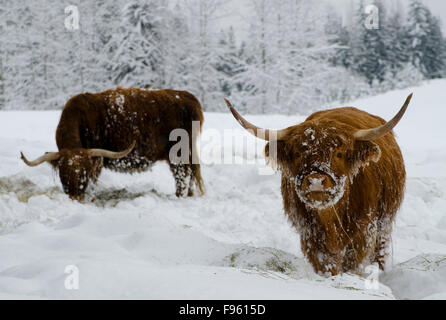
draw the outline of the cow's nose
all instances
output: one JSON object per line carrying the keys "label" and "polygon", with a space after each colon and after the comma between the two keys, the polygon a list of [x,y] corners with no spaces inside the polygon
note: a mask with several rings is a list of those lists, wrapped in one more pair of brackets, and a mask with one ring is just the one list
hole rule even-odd
{"label": "cow's nose", "polygon": [[80,195],[69,195],[70,199],[77,201],[83,201],[85,196],[86,195],[82,194]]}
{"label": "cow's nose", "polygon": [[302,189],[307,192],[318,192],[327,191],[327,189],[331,189],[334,185],[332,179],[327,175],[318,173],[314,173],[305,177],[302,184]]}

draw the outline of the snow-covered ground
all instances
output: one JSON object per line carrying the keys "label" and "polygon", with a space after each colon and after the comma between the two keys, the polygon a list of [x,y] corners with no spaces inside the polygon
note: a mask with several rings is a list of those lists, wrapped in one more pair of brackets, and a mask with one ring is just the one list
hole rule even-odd
{"label": "snow-covered ground", "polygon": [[[356,101],[350,104],[388,119],[398,111],[408,94],[413,91],[414,97],[406,115],[395,130],[406,162],[408,177],[404,203],[398,215],[393,235],[393,268],[381,275],[379,289],[366,289],[364,277],[353,273],[325,279],[315,274],[300,252],[299,237],[286,220],[282,207],[279,175],[260,175],[261,159],[255,164],[245,163],[263,157],[263,143],[245,135],[229,113],[224,114],[206,113],[201,146],[203,163],[202,170],[207,192],[202,198],[175,199],[173,179],[166,164],[158,162],[150,172],[131,176],[104,170],[97,185],[88,192],[97,196],[96,202],[74,203],[63,193],[58,177],[47,164],[32,168],[26,167],[18,157],[21,150],[31,159],[47,151],[56,151],[54,135],[60,112],[0,112],[0,299],[22,298],[29,299],[49,298],[66,299],[88,298],[190,299],[343,299],[446,298],[446,128],[444,122],[446,114],[446,80],[437,80],[412,89],[395,91],[379,96]],[[303,121],[301,116],[247,116],[250,120],[263,127],[280,128]],[[228,139],[221,141],[224,129],[234,129],[239,142],[245,140],[249,150],[244,153],[241,144],[231,147]],[[65,272],[66,266],[76,266],[79,277],[79,288],[71,291],[65,288],[66,279],[75,276]],[[245,164],[218,164],[218,158],[232,154]]]}

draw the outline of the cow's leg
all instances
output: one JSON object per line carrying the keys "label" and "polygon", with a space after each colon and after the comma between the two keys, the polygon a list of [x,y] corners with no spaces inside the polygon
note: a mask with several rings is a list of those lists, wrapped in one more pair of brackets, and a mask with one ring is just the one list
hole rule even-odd
{"label": "cow's leg", "polygon": [[375,257],[374,262],[377,262],[381,270],[385,270],[387,260],[390,255],[391,251],[391,241],[392,223],[389,218],[389,222],[388,220],[378,222],[378,233],[376,241]]}
{"label": "cow's leg", "polygon": [[342,256],[333,254],[326,251],[315,251],[305,255],[313,267],[315,272],[323,276],[329,275],[334,276],[339,274],[343,272],[342,263]]}
{"label": "cow's leg", "polygon": [[190,179],[191,175],[191,170],[190,165],[180,164],[174,164],[170,163],[170,168],[175,180],[176,190],[176,196],[179,197],[184,197],[186,193],[186,192],[189,188],[189,183],[188,179]]}
{"label": "cow's leg", "polygon": [[301,247],[304,254],[307,259],[313,267],[314,271],[319,274],[324,276],[327,275],[336,275],[342,272],[342,262],[343,258],[341,254],[335,254],[331,253],[320,243],[317,240],[315,241],[306,237],[305,238],[305,231],[301,236]]}

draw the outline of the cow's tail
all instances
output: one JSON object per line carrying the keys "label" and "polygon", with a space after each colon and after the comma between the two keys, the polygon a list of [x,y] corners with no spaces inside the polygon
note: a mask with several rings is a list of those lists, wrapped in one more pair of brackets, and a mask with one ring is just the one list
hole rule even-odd
{"label": "cow's tail", "polygon": [[204,195],[205,192],[204,187],[203,181],[201,175],[201,173],[200,164],[192,164],[192,179],[194,179],[194,181],[199,191],[200,195]]}
{"label": "cow's tail", "polygon": [[191,139],[192,144],[191,149],[191,168],[192,172],[191,177],[191,188],[194,182],[197,187],[200,194],[200,195],[204,195],[205,192],[204,187],[203,178],[202,180],[201,172],[200,161],[197,148],[197,141],[200,135],[203,121],[202,118],[198,120],[200,121],[199,131],[192,135],[193,139]]}

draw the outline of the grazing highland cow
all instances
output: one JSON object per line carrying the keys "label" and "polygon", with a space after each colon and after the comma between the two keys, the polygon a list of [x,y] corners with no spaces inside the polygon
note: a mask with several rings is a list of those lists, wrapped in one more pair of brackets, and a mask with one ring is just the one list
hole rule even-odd
{"label": "grazing highland cow", "polygon": [[[28,166],[35,166],[48,161],[58,170],[63,189],[72,199],[82,200],[90,180],[96,181],[103,167],[117,171],[132,173],[146,170],[155,162],[161,160],[168,161],[176,183],[176,193],[178,197],[186,195],[192,196],[194,183],[202,195],[203,185],[195,147],[196,139],[201,130],[203,115],[200,103],[193,95],[185,91],[161,90],[126,89],[118,87],[117,89],[94,94],[90,93],[79,94],[71,98],[64,107],[56,133],[56,140],[59,151],[46,153],[34,161],[29,161],[21,154],[22,159]],[[169,141],[170,133],[176,129],[184,129],[188,134],[190,152],[187,163],[172,163],[169,158],[170,149],[177,142]],[[193,121],[199,121],[197,132],[193,132]]]}
{"label": "grazing highland cow", "polygon": [[283,198],[284,209],[292,225],[299,231],[303,253],[318,273],[325,275],[334,275],[351,270],[359,270],[369,264],[377,262],[383,270],[391,239],[392,223],[403,198],[405,182],[405,168],[402,156],[393,134],[392,130],[402,117],[411,99],[411,94],[398,114],[390,121],[386,123],[383,119],[352,107],[341,108],[318,112],[307,118],[305,122],[282,130],[264,130],[248,122],[226,101],[232,113],[242,126],[256,136],[270,142],[265,146],[265,154],[268,162],[282,173],[281,189]]}

